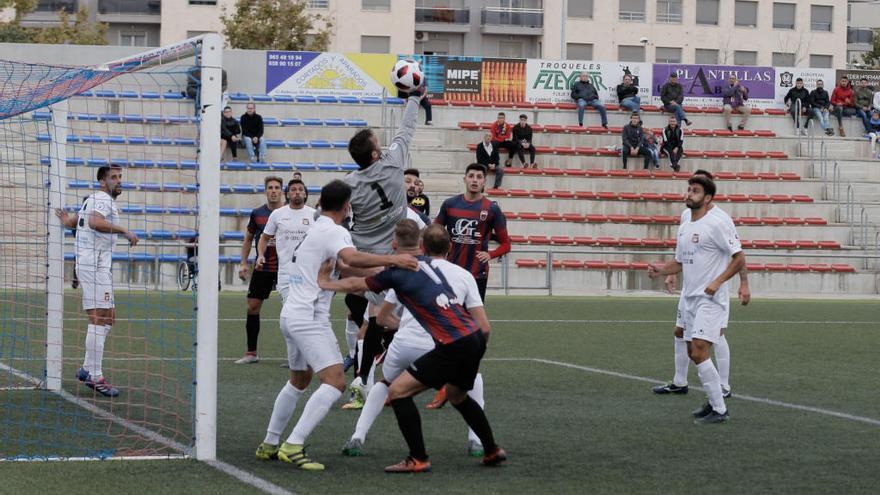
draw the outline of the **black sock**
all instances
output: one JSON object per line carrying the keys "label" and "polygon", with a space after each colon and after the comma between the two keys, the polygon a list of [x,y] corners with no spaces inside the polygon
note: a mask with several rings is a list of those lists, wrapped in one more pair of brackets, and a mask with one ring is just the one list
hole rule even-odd
{"label": "black sock", "polygon": [[415,459],[423,461],[428,459],[424,443],[421,426],[420,415],[412,397],[396,399],[391,402],[400,430],[408,446],[410,452],[410,456]]}
{"label": "black sock", "polygon": [[487,454],[494,452],[498,446],[495,443],[492,431],[487,418],[482,408],[468,395],[463,402],[457,405],[453,405],[460,413],[468,425],[480,439]]}
{"label": "black sock", "polygon": [[260,329],[260,316],[258,315],[247,315],[246,325],[247,343],[247,351],[250,353],[256,353],[258,337]]}
{"label": "black sock", "polygon": [[376,321],[376,317],[369,317],[368,324],[366,331],[363,344],[363,355],[360,362],[361,364],[357,374],[361,377],[363,383],[366,384],[371,369],[375,358],[381,351],[383,329]]}

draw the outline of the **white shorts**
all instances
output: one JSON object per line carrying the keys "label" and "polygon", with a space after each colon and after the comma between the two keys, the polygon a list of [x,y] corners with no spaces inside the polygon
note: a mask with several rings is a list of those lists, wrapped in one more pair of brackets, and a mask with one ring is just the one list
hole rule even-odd
{"label": "white shorts", "polygon": [[728,319],[729,308],[718,303],[709,298],[699,297],[693,301],[685,304],[685,310],[683,314],[685,326],[684,337],[685,341],[691,341],[695,339],[703,340],[715,343],[719,340],[721,334],[721,330],[725,327]]}
{"label": "white shorts", "polygon": [[[680,297],[677,309],[676,320],[675,324],[676,328],[680,328],[685,329],[686,325],[684,319],[684,298]],[[724,318],[723,322],[722,329],[727,329],[728,325],[729,315],[729,311],[727,311]]]}
{"label": "white shorts", "polygon": [[341,365],[343,361],[341,353],[330,323],[309,322],[304,324],[291,321],[282,316],[279,322],[287,345],[289,369],[295,371],[304,371],[310,367],[316,373],[330,366],[337,364]]}
{"label": "white shorts", "polygon": [[77,274],[83,293],[82,306],[84,310],[97,309],[109,309],[115,307],[112,279],[112,274],[109,269],[103,270],[90,270],[81,266],[77,268]]}
{"label": "white shorts", "polygon": [[285,303],[287,295],[289,292],[290,286],[288,285],[286,286],[276,286],[276,291],[280,294],[281,298],[282,308],[284,304]]}
{"label": "white shorts", "polygon": [[392,341],[382,364],[383,379],[390,384],[395,379],[417,359],[426,353],[434,349],[435,345],[431,341],[430,345],[421,345],[404,341],[402,342],[396,339]]}

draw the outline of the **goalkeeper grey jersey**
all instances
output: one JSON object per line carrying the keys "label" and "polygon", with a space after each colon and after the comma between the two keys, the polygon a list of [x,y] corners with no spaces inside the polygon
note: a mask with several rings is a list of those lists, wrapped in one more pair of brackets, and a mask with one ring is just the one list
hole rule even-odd
{"label": "goalkeeper grey jersey", "polygon": [[409,97],[406,103],[400,127],[397,131],[387,151],[381,159],[367,168],[353,172],[344,178],[345,182],[352,188],[351,206],[353,219],[352,240],[358,250],[379,254],[387,254],[392,252],[391,245],[395,226],[400,220],[405,219],[408,202],[404,188],[403,171],[410,167],[409,147],[415,131],[419,105],[419,97]]}

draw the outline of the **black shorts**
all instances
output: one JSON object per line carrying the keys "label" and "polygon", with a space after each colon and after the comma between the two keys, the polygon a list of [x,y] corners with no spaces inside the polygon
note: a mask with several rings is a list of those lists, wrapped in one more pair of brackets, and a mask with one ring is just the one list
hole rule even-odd
{"label": "black shorts", "polygon": [[486,340],[481,330],[447,345],[439,345],[419,358],[408,368],[408,372],[421,383],[435,389],[439,389],[446,384],[451,384],[464,391],[472,390],[475,378],[479,370],[479,365],[486,349]]}
{"label": "black shorts", "polygon": [[354,294],[347,294],[345,297],[345,302],[346,306],[349,310],[351,316],[351,320],[356,323],[359,328],[364,324],[364,315],[367,309],[368,301],[365,297]]}
{"label": "black shorts", "polygon": [[488,280],[487,278],[477,278],[475,279],[478,289],[478,291],[482,301],[485,303],[487,286]]}
{"label": "black shorts", "polygon": [[247,299],[254,299],[265,300],[269,298],[277,283],[277,272],[258,271],[254,270],[251,277],[247,294]]}

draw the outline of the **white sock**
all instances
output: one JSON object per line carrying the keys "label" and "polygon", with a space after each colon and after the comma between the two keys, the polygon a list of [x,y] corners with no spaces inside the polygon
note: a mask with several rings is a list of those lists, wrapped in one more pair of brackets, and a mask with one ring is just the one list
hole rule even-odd
{"label": "white sock", "polygon": [[302,414],[286,442],[290,444],[299,445],[303,445],[310,434],[314,429],[324,418],[332,406],[340,397],[342,393],[336,388],[327,384],[321,384],[319,388],[312,394],[306,404]]}
{"label": "white sock", "polygon": [[371,365],[370,371],[368,375],[366,386],[367,391],[369,391],[373,386],[375,382],[375,372],[377,367],[375,363],[375,360]]}
{"label": "white sock", "polygon": [[276,397],[266,436],[264,442],[271,445],[278,445],[280,439],[280,435],[287,426],[296,408],[298,400],[304,391],[296,388],[288,381],[287,381]]}
{"label": "white sock", "polygon": [[[467,393],[481,408],[484,408],[485,400],[484,402],[483,383],[483,379],[481,373],[477,373],[472,390]],[[482,445],[482,443],[477,435],[469,427],[468,432],[468,441],[475,441]]]}
{"label": "white sock", "polygon": [[102,376],[102,362],[106,338],[112,326],[107,325],[95,325],[89,324],[87,328],[87,334],[85,342],[85,356],[83,364],[83,368],[90,373],[93,379],[98,379]]}
{"label": "white sock", "polygon": [[682,387],[688,385],[688,367],[690,360],[688,356],[686,341],[683,338],[675,337],[674,348],[674,356],[675,372],[673,380],[674,385]]}
{"label": "white sock", "polygon": [[360,368],[364,353],[363,352],[363,343],[364,343],[363,339],[358,339],[356,345],[358,361],[357,366],[358,370]]}
{"label": "white sock", "polygon": [[721,414],[726,413],[726,406],[722,396],[720,377],[711,359],[708,359],[697,365],[698,375],[702,383],[710,404],[715,411]]}
{"label": "white sock", "polygon": [[729,382],[730,370],[730,349],[726,337],[723,334],[714,346],[718,372],[720,376],[720,382],[722,387],[726,389],[730,388]]}
{"label": "white sock", "polygon": [[357,336],[359,331],[359,328],[356,323],[349,319],[347,319],[345,332],[348,351],[348,356],[354,359],[356,351],[358,342]]}
{"label": "white sock", "polygon": [[87,333],[84,346],[85,346],[85,355],[82,367],[84,370],[91,373],[96,361],[95,357],[96,339],[96,325],[90,324],[87,327]]}
{"label": "white sock", "polygon": [[355,431],[351,438],[358,439],[363,443],[369,430],[376,419],[383,409],[388,395],[388,387],[385,383],[380,381],[371,388],[357,422]]}

